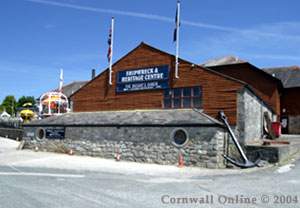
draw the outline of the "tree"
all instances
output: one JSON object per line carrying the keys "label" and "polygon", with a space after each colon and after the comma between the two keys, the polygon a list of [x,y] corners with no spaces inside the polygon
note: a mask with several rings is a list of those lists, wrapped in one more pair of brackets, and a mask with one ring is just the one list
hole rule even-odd
{"label": "tree", "polygon": [[13,116],[14,114],[15,116],[16,108],[16,100],[14,96],[13,95],[9,95],[5,97],[1,105],[3,109],[5,109],[7,113],[8,113]]}
{"label": "tree", "polygon": [[32,96],[23,96],[19,98],[17,103],[17,107],[19,108],[21,107],[26,103],[31,103],[33,107],[35,105],[36,101],[34,97]]}

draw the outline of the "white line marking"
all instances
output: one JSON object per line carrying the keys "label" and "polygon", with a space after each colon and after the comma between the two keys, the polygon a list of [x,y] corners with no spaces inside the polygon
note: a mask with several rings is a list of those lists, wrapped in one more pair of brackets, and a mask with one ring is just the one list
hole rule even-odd
{"label": "white line marking", "polygon": [[16,171],[20,173],[22,173],[22,171],[21,171],[17,168],[12,165],[7,165],[7,166]]}
{"label": "white line marking", "polygon": [[84,178],[85,176],[86,175],[82,175],[76,174],[78,175],[72,174],[60,174],[44,173],[28,172],[0,172],[0,176],[31,176],[48,177],[56,177],[73,178]]}

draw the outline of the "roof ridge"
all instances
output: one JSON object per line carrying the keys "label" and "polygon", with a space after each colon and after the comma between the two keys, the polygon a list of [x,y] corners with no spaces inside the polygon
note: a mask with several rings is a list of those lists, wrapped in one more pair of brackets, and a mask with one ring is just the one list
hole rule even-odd
{"label": "roof ridge", "polygon": [[264,70],[274,70],[279,69],[294,70],[300,70],[300,66],[298,65],[293,65],[289,66],[281,66],[273,67],[269,67],[261,68]]}
{"label": "roof ridge", "polygon": [[[175,59],[175,55],[171,54],[167,52],[157,48],[142,41],[140,44],[131,50],[123,56],[113,63],[113,67],[122,60],[133,52],[139,48],[144,46],[159,53],[161,53],[170,56]],[[237,82],[245,86],[248,84],[242,81],[226,75],[215,71],[204,66],[188,61],[179,57],[179,61],[181,61],[191,65],[197,66],[203,69],[204,70],[216,75],[217,75],[235,82]],[[99,77],[109,69],[107,68],[105,69],[93,79],[87,82],[82,88],[83,88],[93,81],[95,79]],[[78,93],[81,90],[79,90],[77,91],[71,95],[71,97]]]}

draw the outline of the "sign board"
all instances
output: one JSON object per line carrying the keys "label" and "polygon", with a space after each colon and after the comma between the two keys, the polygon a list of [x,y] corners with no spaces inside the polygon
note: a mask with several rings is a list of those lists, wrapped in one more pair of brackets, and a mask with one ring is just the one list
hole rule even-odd
{"label": "sign board", "polygon": [[50,128],[46,128],[45,131],[45,137],[48,139],[64,139],[65,137],[65,128],[63,127],[52,127]]}
{"label": "sign board", "polygon": [[137,69],[129,70],[125,71],[121,71],[117,73],[117,83],[116,90],[118,93],[122,92],[126,92],[137,91],[146,90],[165,89],[169,87],[169,69],[168,65],[162,65],[164,66],[159,66]]}

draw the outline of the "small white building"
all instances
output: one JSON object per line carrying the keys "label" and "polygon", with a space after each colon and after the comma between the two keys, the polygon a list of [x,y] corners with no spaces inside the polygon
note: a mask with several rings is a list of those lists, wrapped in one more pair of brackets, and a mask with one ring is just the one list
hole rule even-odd
{"label": "small white building", "polygon": [[9,118],[12,116],[9,114],[4,110],[0,115],[0,118]]}

